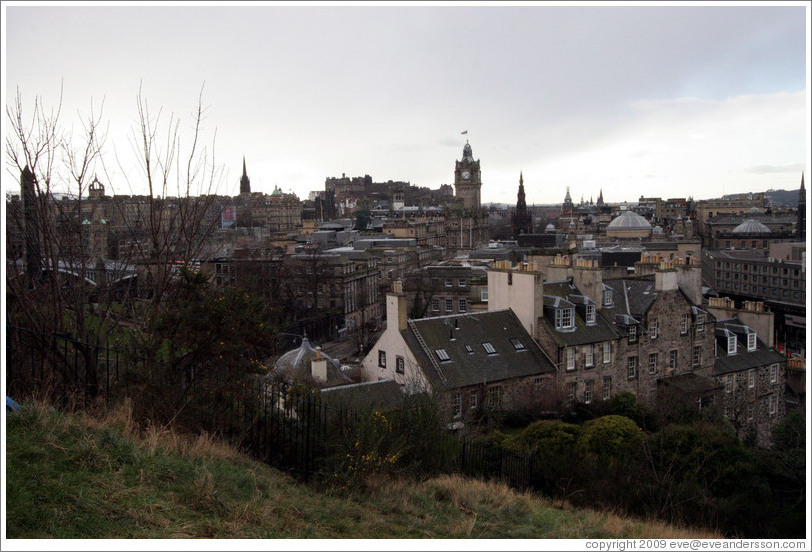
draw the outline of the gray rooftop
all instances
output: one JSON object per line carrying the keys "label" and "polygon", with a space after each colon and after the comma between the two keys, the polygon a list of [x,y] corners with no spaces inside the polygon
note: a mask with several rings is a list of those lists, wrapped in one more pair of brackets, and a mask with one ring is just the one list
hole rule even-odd
{"label": "gray rooftop", "polygon": [[[455,388],[534,375],[555,374],[555,366],[526,331],[511,309],[496,311],[428,318],[410,321],[410,327],[402,333],[407,344],[419,360],[432,384],[440,388]],[[425,350],[418,340],[417,335],[421,337],[426,346]]]}

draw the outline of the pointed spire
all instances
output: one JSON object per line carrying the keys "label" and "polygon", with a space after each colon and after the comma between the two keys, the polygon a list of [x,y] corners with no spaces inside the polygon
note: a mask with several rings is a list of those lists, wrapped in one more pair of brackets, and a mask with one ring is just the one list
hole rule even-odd
{"label": "pointed spire", "polygon": [[250,180],[247,175],[245,156],[243,159],[243,172],[242,176],[240,180],[240,194],[249,194],[250,196],[251,191],[250,184]]}

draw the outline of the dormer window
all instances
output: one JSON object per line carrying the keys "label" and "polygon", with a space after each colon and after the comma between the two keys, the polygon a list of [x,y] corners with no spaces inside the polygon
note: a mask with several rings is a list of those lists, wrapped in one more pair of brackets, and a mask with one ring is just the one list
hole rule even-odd
{"label": "dormer window", "polygon": [[573,328],[573,308],[559,308],[555,310],[555,326],[557,330],[569,329]]}
{"label": "dormer window", "polygon": [[727,339],[727,351],[728,355],[736,354],[737,346],[737,339],[735,335],[729,335]]}
{"label": "dormer window", "polygon": [[604,289],[602,295],[602,300],[603,306],[608,307],[613,307],[613,293],[611,289]]}
{"label": "dormer window", "polygon": [[696,331],[699,332],[705,331],[704,330],[705,317],[704,314],[697,314],[696,319]]}
{"label": "dormer window", "polygon": [[586,317],[585,315],[586,324],[591,325],[596,323],[596,309],[595,305],[591,304],[587,304],[586,307]]}
{"label": "dormer window", "polygon": [[750,352],[756,351],[757,347],[757,336],[756,332],[751,332],[747,334],[747,350]]}
{"label": "dormer window", "polygon": [[637,339],[637,327],[634,325],[632,325],[627,328],[628,334],[628,341],[631,342],[635,342]]}

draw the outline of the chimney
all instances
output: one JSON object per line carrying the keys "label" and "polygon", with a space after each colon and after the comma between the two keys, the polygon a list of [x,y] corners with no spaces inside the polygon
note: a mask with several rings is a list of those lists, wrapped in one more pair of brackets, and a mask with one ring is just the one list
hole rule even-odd
{"label": "chimney", "polygon": [[689,297],[693,304],[698,305],[702,305],[702,284],[701,265],[692,257],[687,257],[684,261],[680,259],[676,262],[678,287]]}
{"label": "chimney", "polygon": [[594,301],[598,308],[602,308],[603,303],[602,299],[603,293],[602,270],[598,265],[598,261],[594,259],[577,259],[572,270],[573,283],[579,290],[584,295]]}
{"label": "chimney", "polygon": [[677,273],[673,266],[673,263],[662,261],[655,272],[655,288],[657,292],[666,291],[673,291],[679,289]]}
{"label": "chimney", "polygon": [[538,319],[543,315],[543,273],[537,270],[531,270],[535,266],[527,267],[519,266],[517,270],[510,268],[509,263],[501,264],[495,264],[494,269],[488,270],[488,311],[511,309],[531,336],[536,339],[536,327]]}
{"label": "chimney", "polygon": [[387,294],[386,301],[387,327],[395,328],[395,323],[398,331],[403,331],[407,329],[408,323],[407,301],[405,296],[402,291],[402,281],[396,280],[393,284],[393,291]]}
{"label": "chimney", "polygon": [[311,378],[317,383],[327,383],[327,359],[321,356],[321,347],[316,347],[316,359],[311,360]]}

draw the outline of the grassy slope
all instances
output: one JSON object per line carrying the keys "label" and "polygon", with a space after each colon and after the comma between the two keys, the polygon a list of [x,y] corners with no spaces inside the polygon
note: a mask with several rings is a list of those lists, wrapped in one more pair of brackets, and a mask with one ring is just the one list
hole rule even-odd
{"label": "grassy slope", "polygon": [[656,522],[644,522],[598,512],[555,508],[549,501],[495,484],[446,475],[420,483],[401,481],[377,481],[354,493],[320,492],[205,436],[191,441],[167,431],[154,429],[138,434],[124,409],[101,420],[81,414],[65,414],[35,405],[29,405],[7,417],[7,538],[520,538],[613,538],[658,537],[669,538],[718,537],[705,531],[675,528]]}

